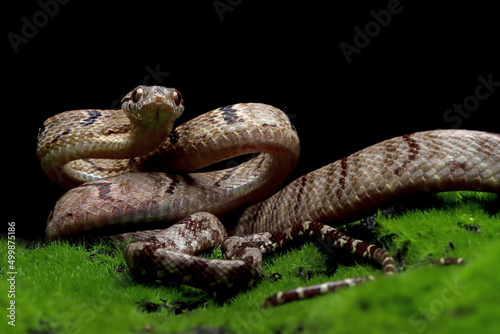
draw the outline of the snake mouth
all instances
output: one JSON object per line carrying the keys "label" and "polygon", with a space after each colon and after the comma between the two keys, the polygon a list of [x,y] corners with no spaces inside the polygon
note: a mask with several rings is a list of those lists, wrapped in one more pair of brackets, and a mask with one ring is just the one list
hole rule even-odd
{"label": "snake mouth", "polygon": [[165,121],[165,118],[170,118],[169,106],[168,102],[163,99],[157,99],[157,100],[149,104],[148,108],[150,109],[151,114],[152,118],[151,119],[158,124]]}
{"label": "snake mouth", "polygon": [[154,105],[155,113],[156,111],[155,118],[158,123],[160,120],[160,111],[161,113],[164,109],[164,104],[161,102],[155,102]]}

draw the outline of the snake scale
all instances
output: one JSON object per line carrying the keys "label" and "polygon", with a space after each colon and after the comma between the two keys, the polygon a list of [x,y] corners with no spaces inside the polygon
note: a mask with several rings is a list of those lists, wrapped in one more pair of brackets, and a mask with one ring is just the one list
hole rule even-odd
{"label": "snake scale", "polygon": [[[378,262],[387,275],[396,272],[392,256],[380,247],[346,236],[333,228],[350,217],[374,209],[389,201],[418,192],[465,190],[500,192],[500,134],[463,130],[437,130],[408,134],[381,142],[303,176],[278,191],[295,167],[299,156],[299,140],[296,130],[282,111],[269,105],[254,103],[234,104],[208,112],[173,129],[173,123],[185,109],[180,93],[172,88],[139,86],[124,97],[121,110],[100,110],[92,109],[68,111],[49,118],[39,130],[37,154],[43,169],[50,179],[71,189],[58,200],[48,219],[46,230],[46,242],[92,234],[123,234],[117,238],[133,240],[124,249],[126,263],[137,278],[175,281],[205,289],[236,290],[250,286],[261,278],[262,254],[273,251],[302,236],[319,237],[348,250]],[[265,305],[274,305],[322,293],[373,278],[359,277],[353,279],[279,293],[265,301]],[[241,165],[220,170],[199,172],[195,170],[235,156],[250,153],[261,153]],[[194,256],[198,251],[221,244],[226,260],[214,260]],[[236,222],[226,230],[217,217],[242,207],[246,208]]]}

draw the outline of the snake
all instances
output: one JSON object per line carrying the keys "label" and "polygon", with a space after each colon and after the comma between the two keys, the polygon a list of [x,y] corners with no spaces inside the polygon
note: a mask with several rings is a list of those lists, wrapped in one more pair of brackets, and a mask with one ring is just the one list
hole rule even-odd
{"label": "snake", "polygon": [[[184,100],[177,89],[156,86],[138,86],[123,98],[121,110],[85,109],[68,111],[53,116],[44,122],[38,132],[37,155],[43,170],[51,180],[69,189],[56,203],[47,220],[45,240],[73,239],[89,235],[115,235],[117,239],[129,241],[123,249],[126,262],[133,276],[140,280],[172,281],[214,291],[238,291],[251,286],[262,279],[262,256],[299,240],[317,238],[379,263],[385,274],[392,275],[397,271],[393,257],[381,247],[345,235],[334,228],[387,203],[416,193],[467,190],[500,193],[500,134],[479,131],[453,129],[423,131],[400,136],[380,142],[302,176],[283,187],[297,165],[300,147],[297,131],[284,112],[270,105],[259,103],[239,103],[212,110],[174,128],[174,123],[184,112]],[[367,276],[281,292],[265,300],[263,306],[272,306],[317,295],[372,279]],[[220,245],[225,259],[209,259],[195,255],[200,251]],[[224,224],[219,220],[235,212],[238,218]],[[247,161],[235,166],[232,159],[243,154]],[[226,168],[211,170],[209,166],[221,162]]]}

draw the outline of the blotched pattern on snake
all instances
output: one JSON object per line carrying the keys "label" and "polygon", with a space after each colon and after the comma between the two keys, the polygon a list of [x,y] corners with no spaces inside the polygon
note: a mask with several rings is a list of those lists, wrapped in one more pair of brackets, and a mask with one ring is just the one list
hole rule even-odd
{"label": "blotched pattern on snake", "polygon": [[[122,239],[132,238],[134,242],[124,247],[125,257],[134,275],[151,279],[171,280],[206,289],[235,290],[251,285],[260,279],[262,254],[273,251],[302,235],[321,237],[340,247],[379,262],[387,275],[396,272],[392,255],[378,247],[346,236],[333,228],[351,216],[374,209],[391,200],[419,192],[466,190],[500,192],[500,134],[463,130],[436,130],[404,135],[371,146],[301,177],[277,192],[295,168],[299,155],[299,140],[295,129],[283,112],[271,106],[257,103],[234,104],[208,112],[172,130],[174,122],[184,111],[182,98],[176,89],[138,86],[122,100],[122,110],[73,110],[56,115],[46,120],[39,132],[37,153],[42,167],[50,179],[72,189],[59,199],[47,220],[46,241],[90,234],[115,234],[124,232],[141,231],[122,235]],[[266,301],[267,305],[275,305],[294,299],[303,298],[372,278],[364,277],[279,294]],[[195,170],[232,157],[250,153],[261,154],[238,166],[216,171],[199,172]],[[221,244],[227,260],[210,260],[193,256],[197,251]],[[227,230],[216,217],[246,206],[238,221]]]}

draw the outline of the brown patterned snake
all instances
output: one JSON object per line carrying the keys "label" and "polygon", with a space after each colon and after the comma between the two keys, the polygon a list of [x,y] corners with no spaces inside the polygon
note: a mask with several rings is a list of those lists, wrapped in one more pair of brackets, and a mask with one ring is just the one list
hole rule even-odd
{"label": "brown patterned snake", "polygon": [[[204,114],[172,130],[173,122],[183,111],[182,99],[176,90],[160,87],[140,87],[128,94],[122,101],[122,110],[75,110],[56,115],[46,121],[40,130],[37,153],[43,169],[52,180],[68,187],[76,186],[59,199],[49,217],[46,230],[46,241],[92,233],[107,234],[172,226],[167,229],[130,234],[135,241],[124,248],[127,263],[135,276],[176,281],[206,289],[239,289],[250,285],[260,278],[262,253],[270,252],[301,235],[321,237],[340,247],[377,261],[388,275],[395,272],[393,257],[379,247],[349,237],[331,228],[352,215],[368,211],[396,198],[422,191],[470,190],[500,192],[500,134],[461,130],[439,130],[416,133],[390,139],[367,148],[301,177],[267,199],[289,176],[298,161],[299,143],[295,129],[281,111],[268,105],[252,103],[230,105]],[[265,303],[276,305],[292,299],[304,298],[369,278],[356,278],[351,281],[335,282],[276,295]],[[253,152],[263,152],[256,157],[236,167],[210,172],[188,172],[234,156]],[[216,216],[253,204],[247,208],[228,234]],[[226,260],[211,260],[190,255],[204,249],[221,243]]]}

